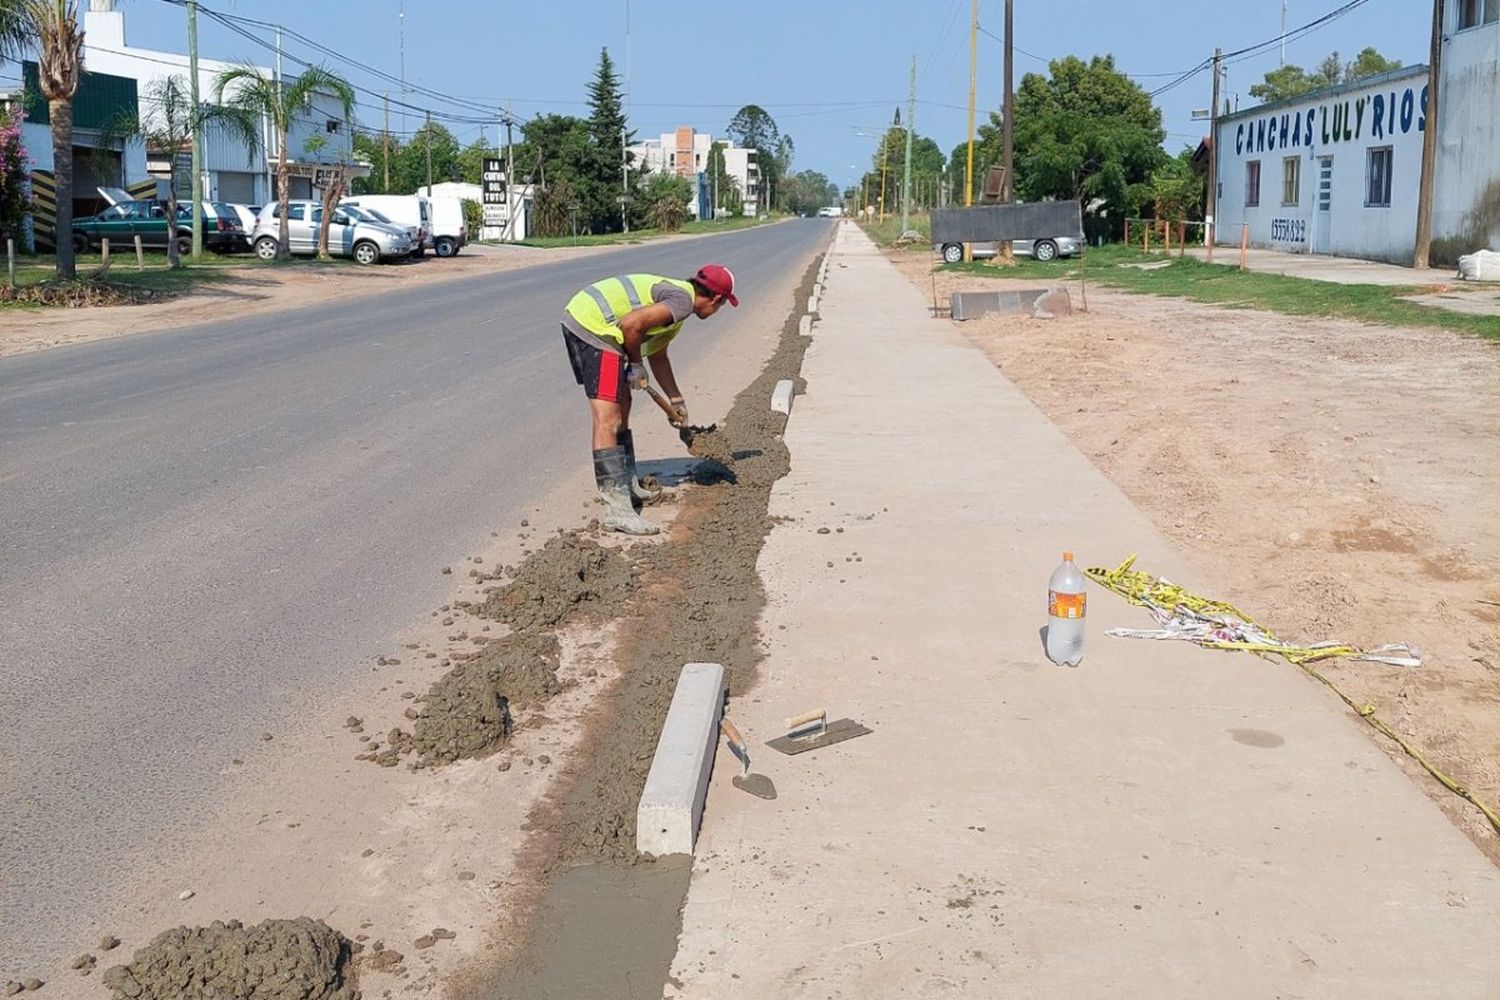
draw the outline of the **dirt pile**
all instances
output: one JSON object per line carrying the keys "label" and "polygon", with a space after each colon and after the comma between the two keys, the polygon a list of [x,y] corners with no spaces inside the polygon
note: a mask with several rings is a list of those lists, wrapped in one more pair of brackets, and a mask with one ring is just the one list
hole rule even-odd
{"label": "dirt pile", "polygon": [[559,663],[559,645],[553,634],[516,633],[487,644],[473,659],[459,664],[432,685],[415,717],[411,733],[393,728],[385,747],[370,757],[377,763],[393,767],[401,756],[415,753],[425,767],[463,759],[482,757],[497,750],[510,735],[512,725],[511,704],[519,706],[547,699],[562,689],[555,674]]}
{"label": "dirt pile", "polygon": [[272,919],[248,928],[238,921],[195,928],[179,927],[163,932],[136,953],[129,964],[112,967],[104,973],[104,982],[117,1000],[194,1000],[198,998],[254,998],[258,1000],[356,1000],[359,995],[351,968],[351,942],[321,921],[302,916],[292,920]]}
{"label": "dirt pile", "polygon": [[518,566],[510,583],[498,589],[480,607],[479,614],[507,623],[518,631],[539,631],[554,628],[567,618],[612,606],[625,597],[631,585],[630,564],[619,551],[601,546],[596,542],[575,532],[564,532],[555,536]]}
{"label": "dirt pile", "polygon": [[734,458],[728,437],[721,429],[716,427],[694,427],[691,442],[688,446],[689,453],[697,458],[717,461],[727,466],[732,465]]}

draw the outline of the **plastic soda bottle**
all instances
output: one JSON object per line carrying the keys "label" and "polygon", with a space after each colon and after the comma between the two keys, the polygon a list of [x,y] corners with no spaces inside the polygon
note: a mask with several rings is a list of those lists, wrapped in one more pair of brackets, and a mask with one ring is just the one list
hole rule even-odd
{"label": "plastic soda bottle", "polygon": [[1073,553],[1065,550],[1062,562],[1052,574],[1049,581],[1048,610],[1049,619],[1046,641],[1046,654],[1056,664],[1079,665],[1083,654],[1086,598],[1085,579],[1074,563]]}

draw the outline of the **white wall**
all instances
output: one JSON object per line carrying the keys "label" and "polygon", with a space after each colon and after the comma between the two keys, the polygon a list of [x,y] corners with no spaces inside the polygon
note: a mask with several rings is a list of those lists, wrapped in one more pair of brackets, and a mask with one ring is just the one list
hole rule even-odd
{"label": "white wall", "polygon": [[[1220,244],[1237,245],[1246,222],[1251,246],[1409,263],[1413,252],[1423,133],[1425,129],[1426,68],[1419,66],[1324,90],[1293,100],[1266,105],[1220,119],[1216,149],[1219,189],[1216,235]],[[1369,150],[1389,146],[1392,151],[1391,205],[1367,206]],[[1294,156],[1300,163],[1300,187],[1296,204],[1283,204],[1283,159]],[[1321,157],[1332,157],[1330,212],[1317,212]],[[1246,206],[1248,162],[1261,163],[1259,206]]]}
{"label": "white wall", "polygon": [[1455,238],[1463,242],[1466,251],[1485,245],[1500,250],[1500,109],[1500,21],[1458,31],[1458,4],[1449,3],[1449,33],[1443,50],[1438,128],[1439,146],[1434,188],[1433,231],[1434,239]]}

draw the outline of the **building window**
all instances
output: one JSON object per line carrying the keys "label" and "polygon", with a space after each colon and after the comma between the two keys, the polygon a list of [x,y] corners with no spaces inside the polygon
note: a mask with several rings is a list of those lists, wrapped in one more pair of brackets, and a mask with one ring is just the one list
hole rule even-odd
{"label": "building window", "polygon": [[1246,176],[1245,203],[1246,207],[1258,207],[1260,199],[1261,161],[1255,160],[1246,163]]}
{"label": "building window", "polygon": [[1367,207],[1389,207],[1391,203],[1393,152],[1391,147],[1371,148],[1367,154],[1367,195],[1365,203]]}
{"label": "building window", "polygon": [[1300,157],[1288,157],[1283,159],[1283,183],[1282,206],[1298,206],[1300,199]]}
{"label": "building window", "polygon": [[1475,27],[1481,24],[1491,24],[1500,21],[1500,0],[1458,0],[1458,28],[1461,30]]}

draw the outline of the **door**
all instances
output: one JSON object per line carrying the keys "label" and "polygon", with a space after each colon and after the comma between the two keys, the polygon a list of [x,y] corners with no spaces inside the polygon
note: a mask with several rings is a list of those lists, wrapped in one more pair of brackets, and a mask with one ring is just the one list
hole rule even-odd
{"label": "door", "polygon": [[1317,253],[1328,253],[1331,245],[1331,218],[1333,157],[1325,156],[1318,159],[1318,183],[1316,198],[1312,252]]}
{"label": "door", "polygon": [[300,203],[294,203],[289,206],[289,230],[288,243],[290,252],[294,254],[307,254],[315,252],[317,236],[312,223],[308,219],[307,206]]}

